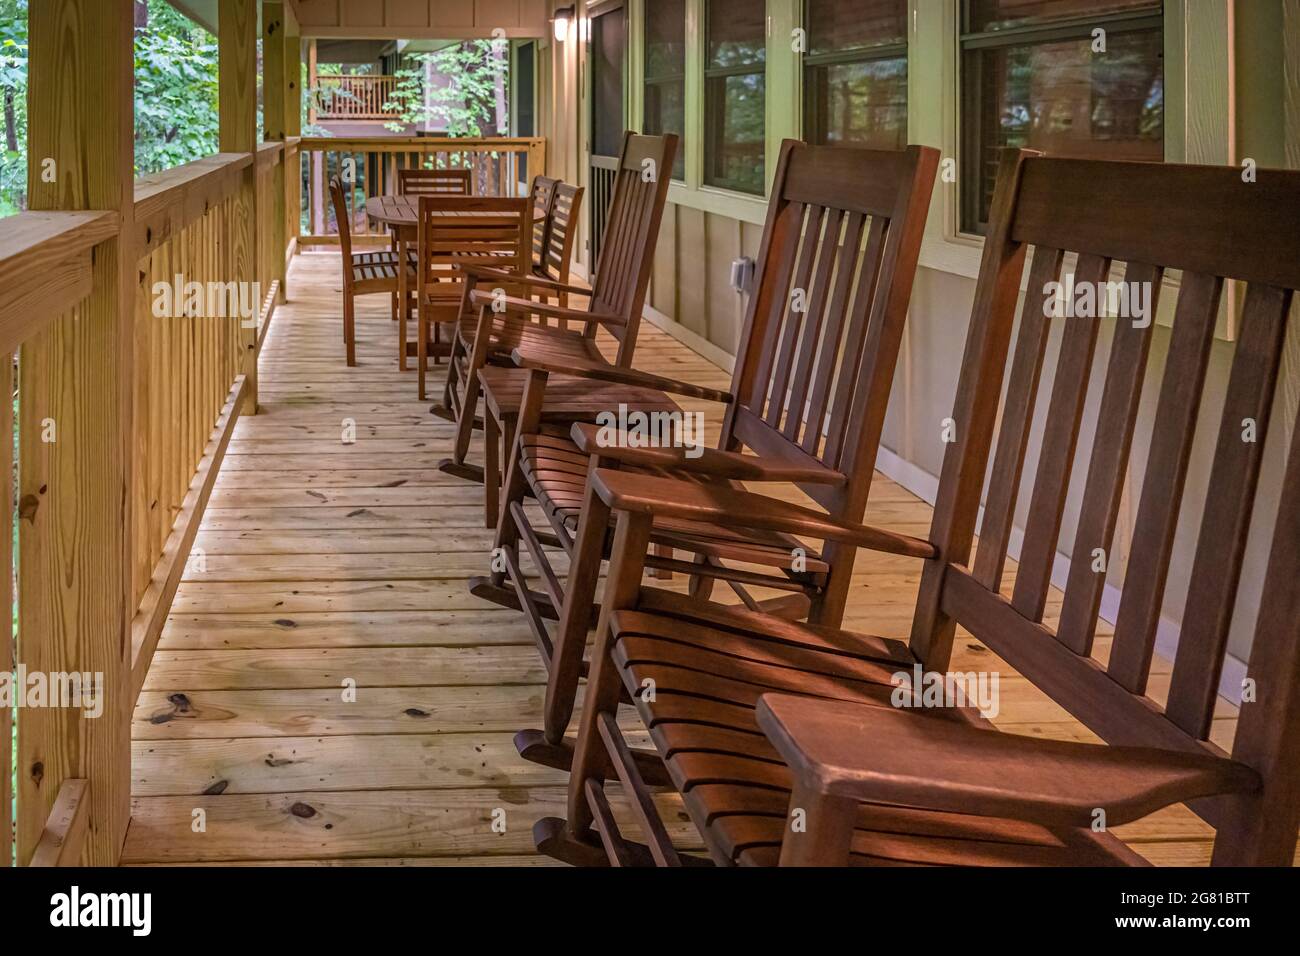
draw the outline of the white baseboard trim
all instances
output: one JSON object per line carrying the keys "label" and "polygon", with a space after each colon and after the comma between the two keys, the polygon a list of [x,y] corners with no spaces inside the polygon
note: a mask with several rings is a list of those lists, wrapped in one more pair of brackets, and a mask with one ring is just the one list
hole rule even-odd
{"label": "white baseboard trim", "polygon": [[[876,465],[877,470],[904,488],[933,506],[937,497],[938,478],[882,446],[879,450]],[[1240,705],[1247,668],[1245,662],[1228,653],[1225,657],[1219,684],[1219,694],[1235,705]],[[1158,624],[1155,651],[1167,660],[1173,661],[1177,649],[1180,627],[1178,623],[1162,616]],[[1099,613],[1100,618],[1113,625],[1118,618],[1121,590],[1108,583],[1104,588]],[[1055,557],[1051,579],[1053,586],[1064,589],[1068,580],[1070,564],[1068,556],[1058,552]],[[1008,555],[1018,560],[1023,542],[1023,531],[1014,527],[1008,543]],[[982,525],[983,511],[981,507],[976,529]]]}

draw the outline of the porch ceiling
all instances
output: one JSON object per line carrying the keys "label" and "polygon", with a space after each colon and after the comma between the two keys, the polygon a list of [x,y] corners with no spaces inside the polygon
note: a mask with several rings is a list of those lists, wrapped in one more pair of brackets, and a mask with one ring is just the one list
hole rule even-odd
{"label": "porch ceiling", "polygon": [[[494,30],[501,29],[508,38],[538,37],[546,34],[550,6],[547,0],[290,0],[304,37],[334,38],[432,40],[491,38]],[[174,7],[215,34],[217,30],[219,0],[168,0]]]}
{"label": "porch ceiling", "polygon": [[494,30],[501,30],[509,38],[544,36],[550,7],[547,0],[386,0],[382,4],[371,0],[297,0],[296,9],[304,37],[344,37],[390,39],[455,39],[492,38]]}

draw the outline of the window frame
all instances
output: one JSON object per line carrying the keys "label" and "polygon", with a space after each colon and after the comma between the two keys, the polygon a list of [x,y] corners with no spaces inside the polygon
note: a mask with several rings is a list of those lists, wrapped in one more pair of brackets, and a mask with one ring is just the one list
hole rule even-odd
{"label": "window frame", "polygon": [[[1164,1],[1152,0],[1143,8],[1069,17],[982,31],[971,30],[973,0],[961,0],[957,23],[957,86],[955,102],[959,131],[957,143],[959,201],[957,210],[958,230],[965,235],[982,236],[987,226],[979,217],[980,198],[978,157],[983,155],[984,130],[980,121],[981,78],[966,69],[966,54],[971,51],[1004,49],[1028,45],[1091,38],[1093,29],[1104,28],[1108,35],[1159,30],[1163,49],[1168,22]],[[1164,100],[1164,125],[1162,129],[1162,146],[1167,144],[1170,119],[1168,107],[1168,57],[1162,61]]]}
{"label": "window frame", "polygon": [[[699,88],[702,96],[700,111],[704,129],[704,137],[701,143],[701,187],[746,197],[766,198],[770,181],[770,163],[768,156],[770,142],[769,103],[770,74],[768,53],[770,26],[770,14],[765,9],[765,28],[762,40],[764,52],[760,62],[721,67],[710,65],[708,52],[709,46],[708,23],[711,0],[701,0],[699,24],[702,56],[702,76]],[[710,124],[710,80],[723,80],[725,94],[725,80],[736,77],[759,76],[763,82],[764,119],[763,140],[763,181],[758,191],[742,188],[733,181],[711,178],[709,170],[711,156],[716,155],[714,147],[720,140],[722,123]]]}
{"label": "window frame", "polygon": [[[800,100],[800,126],[802,138],[809,143],[823,142],[826,130],[815,130],[817,115],[811,100],[816,91],[810,80],[811,71],[822,67],[862,64],[891,59],[903,59],[907,64],[909,76],[911,69],[908,34],[906,25],[901,41],[878,43],[863,47],[818,54],[800,53],[799,74],[802,88]],[[809,19],[808,10],[810,0],[801,0],[799,7],[800,22],[807,40]],[[905,2],[904,22],[910,21],[911,2]],[[912,105],[909,86],[908,94],[907,113],[909,124]]]}
{"label": "window frame", "polygon": [[[639,21],[636,39],[639,46],[637,62],[640,80],[637,95],[640,114],[635,124],[636,129],[645,132],[645,106],[648,100],[647,93],[650,88],[679,82],[682,88],[683,102],[682,127],[675,166],[680,165],[682,173],[679,178],[674,168],[673,182],[684,184],[689,180],[689,165],[687,161],[689,117],[689,106],[687,99],[689,94],[690,52],[689,35],[691,23],[691,0],[684,0],[682,11],[682,53],[680,74],[652,75],[647,71],[649,34],[647,23],[651,8],[649,4],[642,4],[638,10],[628,12],[637,15]],[[629,48],[634,35],[629,29]]]}

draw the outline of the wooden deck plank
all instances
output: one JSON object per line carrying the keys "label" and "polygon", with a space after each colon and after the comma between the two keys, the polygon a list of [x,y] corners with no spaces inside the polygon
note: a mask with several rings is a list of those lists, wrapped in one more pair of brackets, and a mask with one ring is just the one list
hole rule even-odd
{"label": "wooden deck plank", "polygon": [[[447,790],[362,790],[335,793],[231,794],[208,796],[135,797],[132,803],[132,824],[123,855],[124,864],[205,860],[307,859],[365,857],[466,856],[520,855],[533,852],[531,827],[539,817],[564,815],[565,791],[557,786]],[[694,842],[694,832],[675,796],[661,796],[660,808],[671,825],[668,832],[688,846]],[[621,825],[632,826],[630,813],[616,799],[615,812]],[[194,830],[195,810],[203,810],[204,831]],[[494,830],[494,817],[505,825]]]}

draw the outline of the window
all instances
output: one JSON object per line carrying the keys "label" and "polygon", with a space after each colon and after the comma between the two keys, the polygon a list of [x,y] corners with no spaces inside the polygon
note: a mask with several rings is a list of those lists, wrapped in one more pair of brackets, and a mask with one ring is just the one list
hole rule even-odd
{"label": "window", "polygon": [[[685,71],[686,59],[685,0],[657,0],[646,5],[644,32],[644,101],[643,130],[646,134],[659,135],[672,132],[682,137],[685,127]],[[672,176],[679,181],[685,178],[684,144],[679,145]]]}
{"label": "window", "polygon": [[1026,147],[1073,157],[1163,161],[1164,118],[1162,6],[1149,0],[964,0],[962,48],[962,230],[983,233],[987,219],[1001,147]]}
{"label": "window", "polygon": [[809,142],[826,145],[851,145],[883,149],[902,149],[907,143],[907,0],[806,0],[804,11],[806,46],[804,59],[804,136]]}
{"label": "window", "polygon": [[516,52],[516,62],[513,77],[515,81],[516,113],[515,129],[511,131],[511,135],[525,137],[536,136],[535,105],[535,60],[536,46],[535,42],[520,44]]}
{"label": "window", "polygon": [[765,89],[766,25],[765,4],[751,0],[706,0],[705,77],[705,184],[761,195],[765,187]]}
{"label": "window", "polygon": [[[519,45],[516,51],[516,59],[512,77],[514,81],[515,115],[515,124],[509,135],[520,137],[532,137],[536,135],[535,98],[535,70],[536,42],[530,42]],[[527,163],[527,153],[517,154],[518,170],[517,177],[520,183],[527,183],[531,179]]]}
{"label": "window", "polygon": [[624,72],[625,22],[623,9],[616,7],[606,12],[591,17],[590,40],[592,103],[592,129],[591,150],[594,156],[618,157],[621,152],[624,130]]}

